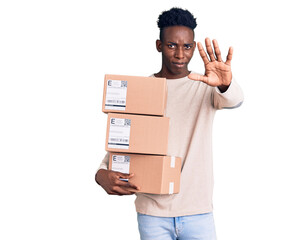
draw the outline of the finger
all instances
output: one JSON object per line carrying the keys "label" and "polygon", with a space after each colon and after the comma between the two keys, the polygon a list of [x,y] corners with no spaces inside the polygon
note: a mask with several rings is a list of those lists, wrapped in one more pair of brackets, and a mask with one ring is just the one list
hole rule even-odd
{"label": "finger", "polygon": [[115,182],[116,185],[122,187],[131,188],[137,190],[141,189],[140,188],[140,187],[134,184],[129,181],[125,181],[123,180],[117,179]]}
{"label": "finger", "polygon": [[140,187],[137,185],[131,182],[128,182],[128,187],[132,188],[130,189],[140,190]]}
{"label": "finger", "polygon": [[215,61],[216,60],[215,58],[211,44],[211,42],[209,38],[206,38],[205,41],[206,48],[209,55],[211,61]]}
{"label": "finger", "polygon": [[110,195],[118,195],[118,193],[110,190],[109,190],[106,192]]}
{"label": "finger", "polygon": [[221,54],[217,40],[214,39],[212,42],[213,42],[214,50],[216,55],[217,61],[222,62]]}
{"label": "finger", "polygon": [[131,191],[130,189],[123,188],[125,187],[116,186],[112,186],[112,187],[105,189],[108,194],[111,195],[130,195],[135,193],[137,191],[133,190],[135,191]]}
{"label": "finger", "polygon": [[140,188],[140,187],[128,181],[121,180],[120,178],[125,179],[127,180],[132,178],[134,175],[133,173],[129,174],[127,174],[119,173],[117,177],[118,181],[117,184],[121,186],[124,186],[132,188],[139,190]]}
{"label": "finger", "polygon": [[205,65],[209,63],[209,60],[206,53],[203,48],[202,44],[199,42],[198,41],[197,46],[198,50],[201,57]]}
{"label": "finger", "polygon": [[199,81],[203,82],[207,84],[208,82],[208,78],[207,76],[199,75],[201,74],[192,73],[188,75],[188,79],[189,78],[192,80]]}
{"label": "finger", "polygon": [[119,178],[129,179],[133,177],[135,175],[133,173],[127,174],[119,172],[117,172],[117,176],[121,177]]}
{"label": "finger", "polygon": [[113,188],[114,187],[107,188],[109,187],[105,188],[104,188],[107,193],[107,194],[112,195],[118,195],[118,193],[112,190]]}
{"label": "finger", "polygon": [[225,63],[228,65],[231,65],[231,62],[233,54],[233,47],[230,47],[228,53],[227,58]]}
{"label": "finger", "polygon": [[134,193],[135,192],[132,192],[123,188],[118,186],[114,186],[111,190],[115,195],[130,195]]}

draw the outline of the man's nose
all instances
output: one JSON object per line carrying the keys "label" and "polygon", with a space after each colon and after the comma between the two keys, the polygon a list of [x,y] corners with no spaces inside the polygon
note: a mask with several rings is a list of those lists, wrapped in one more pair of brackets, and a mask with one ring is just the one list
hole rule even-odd
{"label": "man's nose", "polygon": [[184,52],[182,48],[180,47],[181,48],[177,48],[175,52],[175,57],[179,59],[182,59],[184,56]]}

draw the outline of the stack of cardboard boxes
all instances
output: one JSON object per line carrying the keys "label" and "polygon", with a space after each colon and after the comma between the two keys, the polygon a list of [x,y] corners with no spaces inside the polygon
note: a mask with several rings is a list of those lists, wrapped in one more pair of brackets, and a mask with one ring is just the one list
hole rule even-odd
{"label": "stack of cardboard boxes", "polygon": [[173,156],[167,156],[169,127],[169,118],[165,117],[165,109],[167,98],[167,84],[165,78],[127,76],[119,75],[105,75],[103,102],[102,111],[108,114],[105,150],[110,152],[109,163],[109,169],[125,173],[134,173],[134,176],[129,181],[141,187],[139,192],[158,194],[169,194],[178,193],[180,185],[181,158]]}

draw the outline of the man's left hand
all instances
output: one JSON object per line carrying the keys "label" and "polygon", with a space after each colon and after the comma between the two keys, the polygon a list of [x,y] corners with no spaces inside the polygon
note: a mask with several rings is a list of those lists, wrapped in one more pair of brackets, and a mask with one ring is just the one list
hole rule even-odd
{"label": "man's left hand", "polygon": [[[205,74],[201,75],[193,73],[188,75],[190,79],[203,82],[209,85],[214,87],[218,87],[221,92],[225,92],[228,88],[232,80],[231,63],[233,53],[233,49],[234,48],[230,47],[227,55],[226,62],[223,62],[218,44],[216,40],[212,41],[213,45],[213,49],[212,47],[210,39],[206,37],[205,42],[207,53],[204,50],[201,43],[199,41],[197,44],[198,49],[205,66]],[[207,52],[209,56],[208,59]],[[213,50],[214,47],[214,52]]]}

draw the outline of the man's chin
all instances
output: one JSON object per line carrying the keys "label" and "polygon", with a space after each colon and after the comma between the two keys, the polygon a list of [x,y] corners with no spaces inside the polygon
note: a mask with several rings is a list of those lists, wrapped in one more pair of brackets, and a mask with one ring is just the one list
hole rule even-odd
{"label": "man's chin", "polygon": [[184,68],[186,69],[173,69],[172,71],[173,75],[178,76],[182,76],[180,77],[184,76],[187,76],[190,72],[189,73],[188,69]]}

